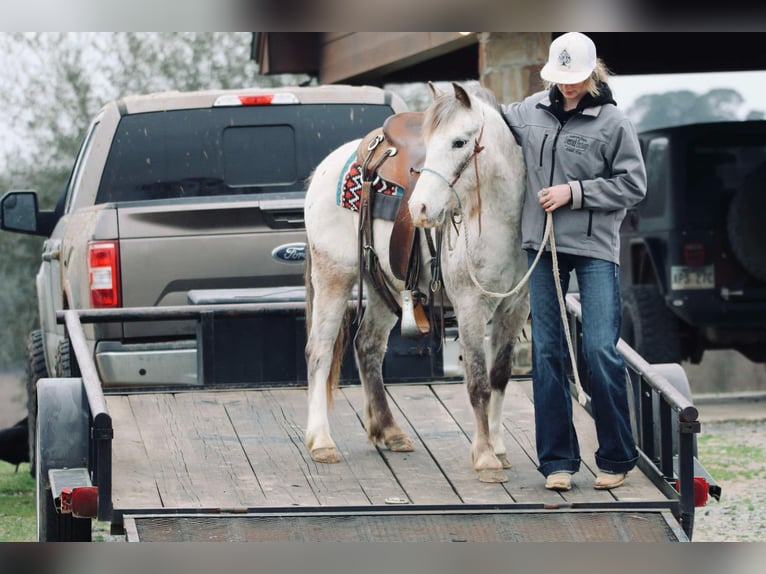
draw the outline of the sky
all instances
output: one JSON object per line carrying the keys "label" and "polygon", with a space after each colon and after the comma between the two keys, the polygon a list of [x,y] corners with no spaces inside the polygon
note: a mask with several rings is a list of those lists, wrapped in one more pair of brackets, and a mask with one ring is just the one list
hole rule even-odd
{"label": "sky", "polygon": [[751,72],[723,72],[699,74],[671,74],[627,76],[615,76],[608,80],[619,107],[628,110],[639,96],[649,93],[662,93],[671,91],[688,90],[701,95],[715,88],[732,88],[739,92],[745,100],[742,110],[743,115],[752,110],[766,111],[766,71],[755,71]]}

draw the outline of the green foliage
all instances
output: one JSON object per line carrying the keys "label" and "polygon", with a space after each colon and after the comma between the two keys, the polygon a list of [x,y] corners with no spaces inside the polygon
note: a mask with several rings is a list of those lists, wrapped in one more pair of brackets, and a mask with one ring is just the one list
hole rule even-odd
{"label": "green foliage", "polygon": [[699,96],[688,90],[675,91],[657,94],[647,94],[638,98],[633,106],[629,111],[630,117],[639,118],[636,122],[636,126],[639,131],[685,124],[705,122],[731,121],[740,119],[738,114],[744,100],[736,90],[725,88],[717,88]]}
{"label": "green foliage", "polygon": [[17,472],[15,466],[0,460],[0,542],[23,542],[36,540],[35,482],[29,471],[29,465],[25,463],[19,466]]}
{"label": "green foliage", "polygon": [[[742,443],[743,438],[750,430],[750,425],[744,423],[737,426],[740,431],[737,435],[731,434],[701,434],[698,438],[698,446],[699,456],[712,476],[721,483],[740,481],[760,481],[766,479],[766,451],[759,446]],[[737,437],[732,440],[726,437]]]}

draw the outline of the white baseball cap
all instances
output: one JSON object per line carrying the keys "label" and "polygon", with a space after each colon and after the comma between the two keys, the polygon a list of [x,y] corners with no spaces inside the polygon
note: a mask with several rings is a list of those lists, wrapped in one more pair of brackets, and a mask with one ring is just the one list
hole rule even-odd
{"label": "white baseball cap", "polygon": [[578,32],[570,32],[557,37],[550,45],[548,61],[540,71],[540,75],[543,80],[558,84],[575,84],[583,81],[589,77],[597,65],[597,57],[595,43],[587,36]]}

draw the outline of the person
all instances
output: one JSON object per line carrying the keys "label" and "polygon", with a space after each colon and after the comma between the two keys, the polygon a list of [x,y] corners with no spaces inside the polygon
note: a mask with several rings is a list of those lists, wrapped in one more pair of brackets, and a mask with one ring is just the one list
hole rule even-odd
{"label": "person", "polygon": [[[582,309],[582,351],[589,374],[592,412],[599,442],[595,457],[599,470],[593,487],[606,490],[623,485],[628,472],[636,465],[638,454],[631,426],[625,362],[616,349],[621,323],[621,305],[618,276],[619,230],[627,209],[637,204],[646,194],[646,175],[635,128],[617,106],[607,82],[609,73],[592,40],[582,33],[570,32],[557,37],[550,45],[548,60],[540,72],[546,90],[502,107],[504,117],[523,150],[527,171],[527,186],[522,218],[522,241],[531,266],[543,239],[547,214],[551,212],[562,291],[566,294],[572,269],[576,273]],[[532,369],[538,467],[549,490],[571,490],[572,474],[579,471],[581,461],[567,374],[569,356],[553,274],[551,248],[547,246],[529,280],[532,335]]]}

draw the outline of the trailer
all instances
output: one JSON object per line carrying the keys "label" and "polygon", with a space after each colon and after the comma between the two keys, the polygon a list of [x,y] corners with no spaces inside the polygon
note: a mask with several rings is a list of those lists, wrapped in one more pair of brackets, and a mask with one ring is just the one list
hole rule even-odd
{"label": "trailer", "polygon": [[[649,365],[621,340],[617,347],[626,359],[635,396],[635,430],[641,458],[625,485],[612,491],[594,491],[596,434],[587,399],[584,407],[573,399],[574,416],[584,460],[569,492],[546,491],[536,465],[531,379],[526,375],[511,377],[504,406],[504,426],[511,462],[507,484],[482,484],[470,466],[468,448],[474,419],[463,383],[432,360],[425,372],[387,385],[388,396],[399,422],[416,443],[414,453],[396,453],[370,445],[363,427],[363,395],[359,384],[345,383],[336,393],[330,420],[342,458],[338,464],[316,464],[302,443],[307,403],[295,349],[302,351],[298,328],[306,306],[299,299],[244,303],[241,298],[210,303],[196,301],[184,306],[64,311],[58,313],[76,358],[78,377],[41,380],[38,384],[37,481],[38,537],[41,541],[90,540],[93,520],[109,522],[111,532],[129,541],[484,541],[691,541],[696,507],[721,491],[696,458],[696,435],[701,429],[682,369],[677,365]],[[182,320],[198,321],[198,382],[193,388],[141,389],[103,388],[83,333],[83,324],[116,321]],[[281,329],[295,338],[291,353],[268,358],[289,371],[288,380],[274,381],[274,373],[240,373],[225,366],[226,362],[250,363],[269,339],[238,342],[238,358],[224,352],[233,340],[248,336],[241,326],[256,320],[268,321],[275,337]],[[576,295],[569,295],[566,302],[576,349],[580,334],[580,305]],[[579,374],[587,395],[587,373]]]}

